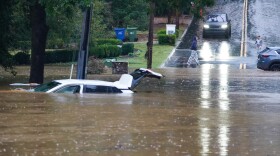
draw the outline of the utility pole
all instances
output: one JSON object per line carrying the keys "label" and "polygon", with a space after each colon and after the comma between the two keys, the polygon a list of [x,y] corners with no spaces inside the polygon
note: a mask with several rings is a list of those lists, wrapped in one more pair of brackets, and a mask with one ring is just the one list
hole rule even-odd
{"label": "utility pole", "polygon": [[151,0],[150,3],[150,10],[149,15],[150,13],[149,29],[148,42],[147,47],[148,51],[146,52],[148,52],[147,59],[147,68],[150,69],[152,68],[152,56],[153,40],[153,32],[154,20],[154,16],[155,4],[154,0]]}
{"label": "utility pole", "polygon": [[84,18],[83,19],[82,30],[80,46],[78,57],[77,68],[77,79],[86,79],[87,68],[88,54],[88,47],[89,43],[90,29],[92,14],[92,10],[93,6],[91,4],[90,7],[88,7],[84,10],[83,15]]}

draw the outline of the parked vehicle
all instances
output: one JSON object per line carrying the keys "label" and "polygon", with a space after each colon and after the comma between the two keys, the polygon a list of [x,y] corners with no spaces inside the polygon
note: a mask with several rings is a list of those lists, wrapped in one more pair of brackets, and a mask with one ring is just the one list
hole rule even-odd
{"label": "parked vehicle", "polygon": [[215,37],[218,36],[223,36],[227,38],[229,38],[231,35],[231,20],[228,19],[228,15],[225,13],[212,13],[207,16],[208,17],[204,20],[203,31],[203,38],[209,37],[210,35]]}
{"label": "parked vehicle", "polygon": [[267,70],[276,71],[280,71],[280,47],[266,47],[265,49],[258,53],[258,57],[257,66],[258,69]]}
{"label": "parked vehicle", "polygon": [[155,78],[159,79],[163,76],[161,74],[148,69],[142,68],[136,70],[130,74],[122,74],[122,75],[118,81],[113,82],[97,80],[72,79],[53,80],[53,81],[43,84],[42,84],[38,86],[33,89],[27,91],[34,92],[58,93],[76,93],[80,94],[89,93],[133,93],[133,89],[140,83],[141,79],[146,78],[144,77]]}

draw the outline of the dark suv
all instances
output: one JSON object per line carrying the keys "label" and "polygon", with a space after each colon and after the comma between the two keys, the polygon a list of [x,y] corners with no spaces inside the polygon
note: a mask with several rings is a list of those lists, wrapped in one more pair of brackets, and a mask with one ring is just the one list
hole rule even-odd
{"label": "dark suv", "polygon": [[211,35],[212,36],[221,36],[221,35],[227,38],[229,38],[231,35],[231,20],[229,20],[227,14],[223,13],[212,13],[211,15],[210,13],[204,21],[203,30],[203,38],[205,38]]}
{"label": "dark suv", "polygon": [[264,70],[279,71],[280,69],[280,47],[268,47],[266,48],[260,52],[258,54],[257,68],[260,69]]}

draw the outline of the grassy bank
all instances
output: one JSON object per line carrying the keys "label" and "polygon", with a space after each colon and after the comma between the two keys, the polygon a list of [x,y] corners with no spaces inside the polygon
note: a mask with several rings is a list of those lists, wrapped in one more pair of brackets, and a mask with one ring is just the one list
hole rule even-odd
{"label": "grassy bank", "polygon": [[[133,56],[126,57],[122,57],[118,58],[118,61],[127,61],[129,64],[129,68],[138,68],[142,67],[146,68],[147,66],[147,61],[144,57],[147,49],[146,43],[135,43],[134,47],[136,50],[136,51]],[[161,45],[155,44],[153,47],[153,53],[152,64],[152,68],[156,68],[160,67],[161,64],[164,63],[164,62],[174,47],[175,46],[165,45]]]}

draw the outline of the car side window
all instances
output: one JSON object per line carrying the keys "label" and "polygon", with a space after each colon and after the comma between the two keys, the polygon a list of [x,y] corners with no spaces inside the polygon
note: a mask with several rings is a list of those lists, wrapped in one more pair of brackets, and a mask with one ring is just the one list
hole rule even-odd
{"label": "car side window", "polygon": [[80,91],[80,85],[72,85],[70,86],[66,86],[55,91],[55,93],[79,93]]}
{"label": "car side window", "polygon": [[91,85],[88,85],[84,86],[84,93],[122,93],[121,90],[117,89],[119,88],[108,86],[101,86]]}
{"label": "car side window", "polygon": [[280,49],[277,49],[276,51],[279,55],[280,53]]}

